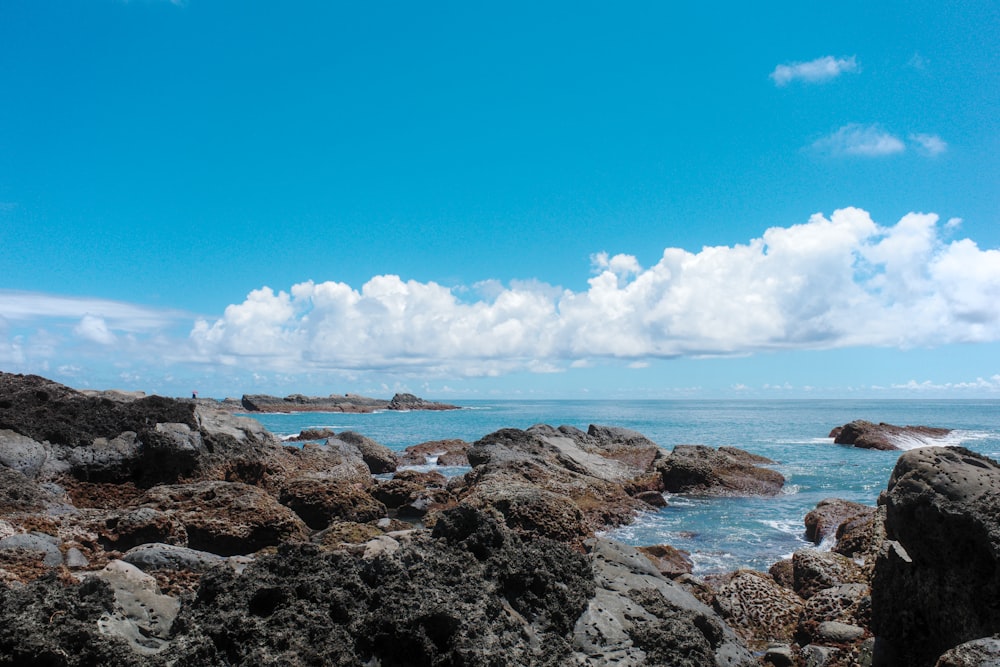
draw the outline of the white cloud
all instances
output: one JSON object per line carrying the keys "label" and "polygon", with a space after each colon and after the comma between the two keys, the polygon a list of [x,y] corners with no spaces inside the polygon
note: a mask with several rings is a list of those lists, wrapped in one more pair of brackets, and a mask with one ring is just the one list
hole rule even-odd
{"label": "white cloud", "polygon": [[813,148],[821,152],[837,156],[879,157],[904,152],[906,147],[902,140],[876,125],[865,125],[853,123],[842,127],[832,134],[818,140],[812,144]]}
{"label": "white cloud", "polygon": [[837,77],[841,74],[860,71],[855,55],[848,58],[835,58],[831,56],[827,56],[806,62],[796,62],[778,65],[770,75],[776,86],[784,86],[796,80],[812,83],[823,82]]}
{"label": "white cloud", "polygon": [[[99,364],[126,362],[114,373],[156,367],[193,364],[219,376],[259,373],[295,375],[334,372],[356,378],[385,371],[395,376],[444,377],[498,376],[513,372],[543,373],[592,367],[615,360],[636,369],[657,358],[747,355],[766,351],[876,346],[903,348],[1000,341],[1000,249],[982,249],[969,239],[950,240],[958,228],[932,214],[911,213],[889,226],[878,225],[863,209],[846,208],[787,227],[774,227],[743,244],[702,248],[698,253],[667,247],[655,264],[644,268],[633,255],[596,253],[587,289],[573,291],[534,281],[512,282],[486,281],[469,290],[381,274],[357,288],[341,282],[301,282],[284,291],[262,286],[215,318],[178,318],[178,313],[109,301],[0,292],[0,309],[7,323],[0,330],[0,359],[9,369],[72,364],[85,372]],[[185,323],[183,336],[177,335],[177,321]]]}
{"label": "white cloud", "polygon": [[878,226],[865,211],[848,208],[786,228],[776,227],[744,245],[707,247],[696,253],[668,247],[655,265],[644,269],[632,256],[594,255],[598,271],[585,291],[575,292],[538,284],[494,285],[489,297],[462,302],[454,290],[434,283],[407,282],[396,276],[377,276],[357,290],[341,282],[299,283],[288,292],[258,289],[215,321],[199,320],[190,336],[203,358],[264,365],[276,369],[395,369],[434,374],[497,375],[516,370],[544,371],[589,365],[598,359],[622,359],[634,366],[656,357],[745,354],[776,349],[820,349],[853,346],[932,346],[950,343],[1000,340],[1000,250],[981,250],[969,239],[945,243],[935,214],[909,214],[890,227]]}
{"label": "white cloud", "polygon": [[926,155],[934,157],[948,150],[948,144],[937,135],[920,133],[909,135],[911,142],[915,143],[920,151]]}
{"label": "white cloud", "polygon": [[79,323],[73,330],[75,334],[90,341],[105,345],[109,345],[116,342],[116,337],[109,329],[106,322],[103,318],[93,316],[88,314],[83,317]]}

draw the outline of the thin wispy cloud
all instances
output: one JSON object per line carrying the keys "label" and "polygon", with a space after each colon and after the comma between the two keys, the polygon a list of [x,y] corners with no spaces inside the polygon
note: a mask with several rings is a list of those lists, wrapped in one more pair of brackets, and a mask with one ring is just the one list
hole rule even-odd
{"label": "thin wispy cloud", "polygon": [[866,125],[853,123],[841,127],[833,133],[819,139],[812,144],[812,148],[822,153],[838,156],[880,157],[905,152],[906,144],[898,137],[888,132],[878,125]]}
{"label": "thin wispy cloud", "polygon": [[831,80],[845,73],[857,72],[861,70],[854,55],[848,58],[836,58],[832,56],[825,56],[808,62],[795,62],[784,64],[779,64],[770,75],[776,86],[784,86],[794,81],[801,81],[807,83],[818,83]]}
{"label": "thin wispy cloud", "polygon": [[914,143],[920,152],[931,157],[935,157],[947,151],[948,147],[947,143],[937,135],[918,133],[909,135],[910,141]]}

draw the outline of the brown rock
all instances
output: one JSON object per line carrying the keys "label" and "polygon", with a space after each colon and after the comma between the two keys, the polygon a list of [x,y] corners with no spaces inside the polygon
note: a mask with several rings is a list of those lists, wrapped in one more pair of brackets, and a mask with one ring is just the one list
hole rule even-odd
{"label": "brown rock", "polygon": [[140,499],[141,504],[169,514],[183,526],[188,536],[186,547],[226,556],[253,553],[265,547],[278,545],[283,542],[306,540],[306,525],[289,509],[261,489],[243,484],[216,481],[190,484],[158,486],[148,490]]}
{"label": "brown rock", "polygon": [[471,444],[459,439],[447,439],[426,442],[411,446],[405,449],[399,461],[399,465],[413,466],[426,465],[430,458],[436,458],[436,464],[443,466],[469,466],[467,451]]}
{"label": "brown rock", "polygon": [[751,570],[739,570],[716,591],[714,605],[729,625],[751,643],[761,645],[771,642],[792,642],[803,605],[802,600],[791,591],[776,583],[769,575]]}
{"label": "brown rock", "polygon": [[773,470],[757,466],[742,455],[734,454],[732,450],[725,452],[702,445],[678,445],[667,457],[658,463],[666,490],[672,493],[686,493],[727,496],[760,495],[777,495],[784,484],[784,476]]}
{"label": "brown rock", "polygon": [[278,501],[293,511],[313,530],[322,530],[335,520],[363,523],[378,520],[386,515],[386,507],[361,487],[322,477],[305,477],[290,481],[281,490]]}
{"label": "brown rock", "polygon": [[923,426],[900,426],[884,423],[877,424],[863,420],[856,420],[831,431],[831,436],[836,444],[847,444],[862,448],[882,450],[896,450],[903,449],[898,443],[914,442],[925,445],[950,433],[952,429]]}
{"label": "brown rock", "polygon": [[869,517],[875,512],[875,508],[846,500],[834,498],[828,498],[819,502],[814,510],[810,511],[805,518],[806,538],[815,544],[819,544],[825,539],[835,537],[840,526],[844,523],[859,517]]}

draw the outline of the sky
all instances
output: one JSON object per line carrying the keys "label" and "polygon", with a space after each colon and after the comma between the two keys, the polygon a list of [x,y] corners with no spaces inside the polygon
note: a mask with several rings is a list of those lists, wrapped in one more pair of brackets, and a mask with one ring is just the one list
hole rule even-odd
{"label": "sky", "polygon": [[79,388],[115,388],[171,395],[414,393],[430,398],[1000,398],[1000,6],[994,0],[808,3],[646,2],[360,3],[203,0],[5,0],[0,5],[0,371],[39,374]]}

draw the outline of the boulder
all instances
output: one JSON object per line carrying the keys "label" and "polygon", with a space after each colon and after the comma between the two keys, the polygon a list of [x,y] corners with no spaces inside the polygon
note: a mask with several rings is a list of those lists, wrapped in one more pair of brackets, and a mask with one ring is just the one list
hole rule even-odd
{"label": "boulder", "polygon": [[702,445],[677,445],[668,456],[660,461],[658,465],[666,490],[671,493],[685,493],[724,496],[775,495],[779,493],[784,483],[784,477],[776,471],[756,465],[763,462],[757,457],[751,460],[741,454],[734,454],[733,450],[723,451]]}
{"label": "boulder", "polygon": [[846,522],[861,518],[868,518],[875,512],[875,508],[846,500],[834,498],[828,498],[819,502],[814,510],[810,511],[805,517],[806,539],[818,545],[824,541],[836,537],[840,526]]}
{"label": "boulder", "polygon": [[864,571],[850,559],[840,554],[810,549],[802,549],[795,552],[792,558],[794,585],[794,590],[800,597],[807,599],[821,590],[842,584],[867,583],[867,577]]}
{"label": "boulder", "polygon": [[900,426],[884,423],[877,424],[864,420],[857,420],[831,430],[829,437],[833,437],[836,444],[846,444],[861,448],[883,450],[898,450],[931,444],[950,433],[951,429],[925,426]]}
{"label": "boulder", "polygon": [[777,583],[769,575],[751,570],[738,570],[716,591],[714,606],[731,627],[741,634],[743,638],[762,648],[769,642],[792,642],[800,614],[803,608],[803,602],[796,594]]}
{"label": "boulder", "polygon": [[969,641],[959,645],[945,652],[936,663],[935,667],[995,667],[1000,664],[1000,636],[993,636]]}
{"label": "boulder", "polygon": [[363,488],[320,477],[304,477],[289,481],[280,491],[278,501],[292,510],[313,530],[322,530],[335,520],[348,521],[363,523],[376,520],[386,516],[386,506],[377,500]]}
{"label": "boulder", "polygon": [[905,452],[898,460],[879,503],[885,508],[886,547],[876,564],[872,584],[872,629],[881,640],[891,645],[902,664],[931,665],[946,651],[965,642],[1000,633],[1000,566],[1000,463],[960,447],[926,447]]}
{"label": "boulder", "polygon": [[669,665],[678,667],[727,666],[733,667],[757,665],[757,661],[739,638],[711,608],[699,601],[680,585],[663,577],[648,559],[631,547],[599,538],[588,541],[596,588],[583,613],[576,621],[572,637],[573,658],[560,664],[595,666],[613,664],[622,667],[637,667],[647,665]]}
{"label": "boulder", "polygon": [[253,553],[265,547],[278,545],[284,542],[305,540],[307,535],[306,526],[299,517],[261,489],[240,483],[210,481],[180,485],[161,485],[148,490],[139,500],[139,504],[168,514],[182,525],[187,535],[187,544],[181,545],[223,556]]}
{"label": "boulder", "polygon": [[363,460],[373,474],[390,473],[396,470],[398,463],[398,457],[391,449],[371,439],[351,431],[346,431],[339,434],[336,438],[327,441],[329,445],[336,445],[340,443],[344,443],[357,449],[361,454]]}
{"label": "boulder", "polygon": [[442,403],[430,402],[409,393],[396,393],[387,405],[386,409],[391,410],[403,411],[416,410],[450,410],[459,409],[458,406]]}
{"label": "boulder", "polygon": [[[625,490],[638,479],[653,472],[639,467],[641,461],[656,460],[650,441],[637,439],[635,432],[594,427],[588,434],[571,427],[554,428],[546,425],[536,425],[527,430],[503,429],[484,437],[468,449],[468,459],[473,468],[455,490],[462,502],[477,507],[498,509],[512,527],[523,533],[579,542],[605,527],[631,522],[637,511],[647,506],[629,495]],[[630,448],[637,450],[634,456],[627,455]]]}

